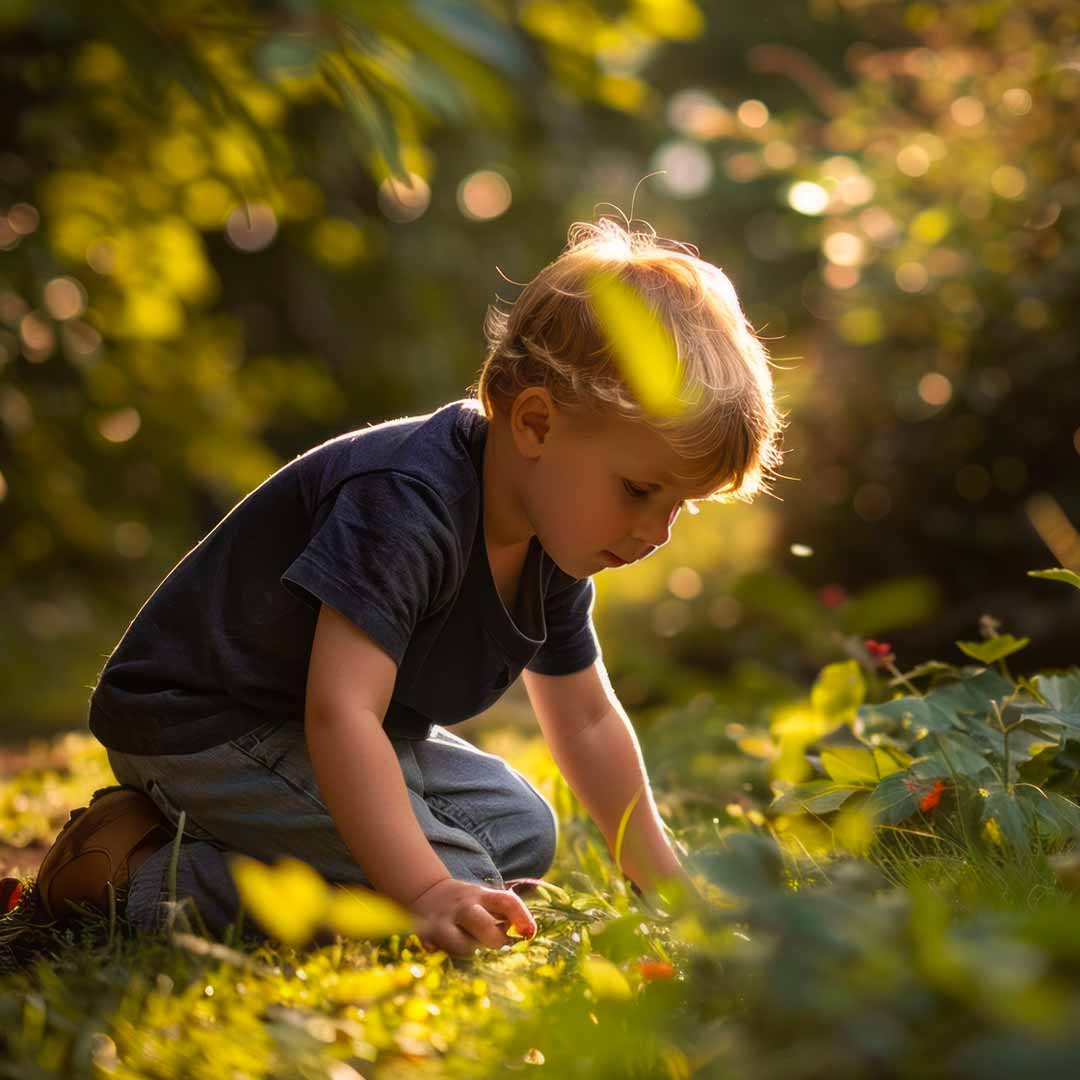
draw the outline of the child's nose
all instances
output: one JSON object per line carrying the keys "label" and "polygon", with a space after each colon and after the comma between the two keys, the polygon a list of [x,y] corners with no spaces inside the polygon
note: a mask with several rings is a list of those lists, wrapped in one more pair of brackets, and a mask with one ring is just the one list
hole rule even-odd
{"label": "child's nose", "polygon": [[677,517],[681,506],[681,502],[672,508],[665,523],[661,524],[662,519],[653,514],[644,515],[639,530],[638,538],[649,544],[651,548],[660,547],[667,543],[670,538],[670,529]]}

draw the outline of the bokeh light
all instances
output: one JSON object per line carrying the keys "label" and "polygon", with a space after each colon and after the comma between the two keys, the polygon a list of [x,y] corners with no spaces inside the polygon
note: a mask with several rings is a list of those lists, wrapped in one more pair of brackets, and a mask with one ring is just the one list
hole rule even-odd
{"label": "bokeh light", "polygon": [[97,426],[102,437],[110,443],[124,443],[132,439],[140,429],[141,423],[141,417],[138,411],[132,407],[126,407],[109,413],[99,418]]}
{"label": "bokeh light", "polygon": [[457,196],[459,209],[468,218],[479,221],[491,220],[500,216],[509,209],[512,199],[512,193],[510,185],[504,176],[495,170],[486,169],[474,172],[465,178],[458,187]]}
{"label": "bokeh light", "polygon": [[668,577],[668,589],[676,597],[683,600],[689,600],[701,594],[703,587],[703,581],[700,573],[694,568],[687,566],[682,566],[674,569]]}
{"label": "bokeh light", "polygon": [[953,392],[952,384],[948,377],[939,372],[928,372],[921,377],[918,384],[918,395],[926,403],[932,406],[944,406],[951,399]]}
{"label": "bokeh light", "polygon": [[48,282],[43,291],[43,302],[50,315],[55,319],[61,321],[71,319],[81,314],[85,310],[87,297],[84,287],[76,279],[68,277],[57,277]]}
{"label": "bokeh light", "polygon": [[667,115],[669,124],[683,135],[707,141],[729,133],[732,128],[732,117],[730,111],[718,102],[716,98],[706,91],[698,89],[687,89],[674,94],[668,102]]}
{"label": "bokeh light", "polygon": [[1032,97],[1029,91],[1021,87],[1014,87],[1006,90],[1002,95],[1001,104],[1004,110],[1015,116],[1024,116],[1030,112],[1033,104]]}
{"label": "bokeh light", "polygon": [[923,291],[927,286],[929,279],[929,275],[925,266],[917,262],[905,262],[896,269],[894,276],[898,287],[904,292],[914,294]]}
{"label": "bokeh light", "polygon": [[798,212],[810,216],[823,214],[829,203],[829,195],[823,186],[811,181],[798,181],[789,188],[787,197],[789,205]]}
{"label": "bokeh light", "polygon": [[23,202],[14,204],[7,212],[7,220],[12,230],[20,236],[29,236],[37,229],[40,222],[40,216],[38,210],[30,204]]}
{"label": "bokeh light", "polygon": [[924,175],[929,169],[931,163],[929,154],[923,146],[912,143],[902,148],[896,155],[896,166],[905,175],[911,177],[918,177]]}
{"label": "bokeh light", "polygon": [[1014,165],[1003,165],[994,170],[990,176],[990,184],[995,193],[1005,198],[1015,199],[1023,195],[1027,186],[1027,178],[1023,171]]}
{"label": "bokeh light", "polygon": [[431,198],[431,190],[425,179],[411,171],[408,175],[408,185],[394,176],[387,176],[380,184],[378,190],[378,204],[384,216],[393,222],[405,224],[419,219],[429,207]]}
{"label": "bokeh light", "polygon": [[768,108],[762,101],[755,99],[750,99],[741,103],[737,110],[736,115],[740,123],[749,128],[754,129],[761,129],[768,123],[770,114]]}
{"label": "bokeh light", "polygon": [[236,206],[228,215],[225,226],[225,235],[230,244],[238,250],[246,252],[255,252],[263,250],[272,243],[278,232],[277,216],[270,206],[259,203]]}
{"label": "bokeh light", "polygon": [[713,163],[707,151],[698,144],[687,140],[673,140],[660,147],[652,160],[651,169],[662,170],[664,174],[659,178],[671,194],[684,198],[700,195],[710,184],[713,178]]}
{"label": "bokeh light", "polygon": [[956,98],[950,107],[950,114],[956,123],[965,127],[973,127],[981,123],[985,116],[985,108],[981,100],[969,95]]}
{"label": "bokeh light", "polygon": [[823,252],[829,261],[840,266],[849,267],[858,266],[863,261],[865,253],[865,244],[861,237],[851,232],[843,231],[838,231],[830,234],[823,240]]}

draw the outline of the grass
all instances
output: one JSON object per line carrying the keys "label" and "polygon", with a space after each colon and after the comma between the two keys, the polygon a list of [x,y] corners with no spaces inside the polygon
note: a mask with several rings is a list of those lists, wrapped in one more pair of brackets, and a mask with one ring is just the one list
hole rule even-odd
{"label": "grass", "polygon": [[[539,927],[536,938],[462,960],[424,951],[411,935],[372,941],[336,939],[319,947],[295,949],[229,934],[220,943],[203,934],[181,900],[166,932],[137,937],[123,921],[92,914],[62,931],[40,931],[37,962],[0,978],[0,1077],[319,1078],[478,1077],[517,1075],[537,1067],[562,1078],[729,1077],[781,1078],[1059,1075],[1062,1061],[1080,1060],[1080,913],[1075,895],[1060,885],[1046,851],[1021,860],[974,842],[938,811],[923,826],[879,830],[866,857],[804,851],[774,839],[771,821],[750,810],[746,790],[762,791],[761,763],[733,757],[723,771],[731,790],[715,785],[707,798],[700,773],[687,767],[694,793],[668,782],[658,797],[674,836],[688,851],[710,899],[657,911],[644,907],[615,872],[599,833],[564,786],[540,740],[502,729],[480,740],[538,785],[560,814],[560,847],[549,877],[565,894],[526,899]],[[70,809],[110,778],[93,740],[66,736],[66,766],[56,754],[24,769],[0,788],[0,827],[32,841],[54,835]],[[645,740],[642,747],[678,773],[678,753]],[[706,747],[687,744],[698,760]]]}

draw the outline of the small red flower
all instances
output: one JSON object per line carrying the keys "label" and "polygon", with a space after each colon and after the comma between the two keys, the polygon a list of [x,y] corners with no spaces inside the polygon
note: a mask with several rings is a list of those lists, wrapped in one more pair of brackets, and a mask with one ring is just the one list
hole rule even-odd
{"label": "small red flower", "polygon": [[638,968],[643,978],[648,981],[652,981],[660,979],[670,979],[674,977],[674,968],[670,963],[649,959],[643,959],[638,962]]}
{"label": "small red flower", "polygon": [[938,805],[941,795],[946,790],[946,785],[944,781],[939,779],[935,781],[932,787],[922,799],[920,803],[920,809],[924,812],[928,812]]}
{"label": "small red flower", "polygon": [[895,659],[891,644],[884,642],[878,642],[872,639],[867,639],[863,642],[863,646],[879,666],[883,666],[894,661]]}
{"label": "small red flower", "polygon": [[821,588],[817,593],[817,597],[822,606],[829,609],[835,609],[847,601],[847,594],[843,587],[837,584],[828,584]]}

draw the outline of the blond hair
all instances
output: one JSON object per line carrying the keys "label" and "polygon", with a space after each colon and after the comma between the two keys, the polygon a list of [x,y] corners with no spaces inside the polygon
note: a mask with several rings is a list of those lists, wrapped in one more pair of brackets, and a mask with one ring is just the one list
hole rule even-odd
{"label": "blond hair", "polygon": [[[531,280],[507,312],[491,304],[484,323],[487,351],[475,390],[489,420],[506,412],[522,389],[538,385],[547,388],[557,406],[572,416],[620,417],[650,425],[679,456],[697,464],[679,478],[694,486],[714,485],[706,501],[750,500],[757,492],[766,491],[783,455],[778,445],[785,419],[775,406],[768,354],[743,314],[732,284],[720,269],[699,257],[697,248],[658,237],[652,228],[633,229],[610,217],[595,223],[575,222],[569,230],[567,248]],[[661,416],[645,411],[626,383],[589,299],[589,276],[597,272],[613,274],[634,289],[672,335],[682,375],[680,398],[685,404],[681,413]]]}

